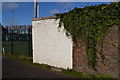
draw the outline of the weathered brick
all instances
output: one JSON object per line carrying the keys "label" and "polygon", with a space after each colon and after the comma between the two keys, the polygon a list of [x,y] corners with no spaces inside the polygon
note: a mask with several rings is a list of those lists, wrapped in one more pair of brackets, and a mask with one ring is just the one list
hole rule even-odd
{"label": "weathered brick", "polygon": [[[113,76],[113,78],[120,78],[120,58],[119,58],[120,56],[118,47],[115,47],[110,44],[114,44],[118,45],[116,44],[120,43],[118,36],[118,26],[114,25],[115,26],[111,27],[111,30],[109,34],[108,33],[104,39],[104,41],[108,42],[109,43],[105,43],[103,46],[103,52],[105,56],[106,57],[104,61],[105,65],[103,64],[99,54],[98,52],[100,51],[100,47],[101,46],[97,45],[97,55],[99,56],[97,60],[97,64],[96,66],[97,72],[88,67],[87,56],[85,49],[85,43],[84,45],[81,41],[81,43],[76,43],[78,44],[74,46],[77,48],[80,48],[76,50],[75,48],[74,50],[75,54],[73,53],[75,55],[73,59],[73,63],[75,63],[74,67],[73,67],[76,71],[83,72],[81,71],[95,74],[99,73],[103,73],[108,74]],[[80,57],[77,57],[78,55]],[[76,59],[77,58],[77,61]]]}

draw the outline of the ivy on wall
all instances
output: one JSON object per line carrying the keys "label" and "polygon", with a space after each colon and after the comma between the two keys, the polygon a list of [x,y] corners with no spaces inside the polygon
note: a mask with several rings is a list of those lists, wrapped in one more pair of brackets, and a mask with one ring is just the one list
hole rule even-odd
{"label": "ivy on wall", "polygon": [[[89,65],[94,69],[95,69],[97,55],[96,54],[96,45],[102,45],[103,43],[103,39],[105,36],[109,31],[109,27],[115,24],[119,24],[120,23],[119,18],[120,20],[120,17],[118,13],[120,12],[120,2],[116,2],[112,3],[108,5],[109,4],[104,4],[93,6],[87,6],[83,8],[75,8],[72,10],[68,12],[64,13],[56,14],[58,20],[59,19],[60,19],[59,26],[60,29],[63,24],[64,26],[65,31],[66,29],[66,35],[71,37],[74,43],[83,40],[81,41],[85,41],[86,47],[87,57]],[[101,50],[99,54],[101,55],[102,60],[104,60],[105,56],[104,58],[103,52],[102,50],[103,46],[101,46]]]}

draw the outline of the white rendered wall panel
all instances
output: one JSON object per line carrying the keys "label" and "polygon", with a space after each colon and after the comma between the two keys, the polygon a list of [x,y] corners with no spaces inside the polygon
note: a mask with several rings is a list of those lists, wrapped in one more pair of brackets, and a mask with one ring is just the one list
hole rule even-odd
{"label": "white rendered wall panel", "polygon": [[63,28],[61,28],[60,33],[58,30],[58,28],[57,30],[59,20],[55,21],[55,19],[47,19],[43,20],[35,21],[32,22],[33,28],[32,30],[33,34],[32,32],[33,38],[32,36],[33,40],[33,61],[34,63],[47,64],[52,66],[59,67],[67,69],[68,68],[72,68],[72,40],[70,38],[66,37],[66,36],[65,32]]}

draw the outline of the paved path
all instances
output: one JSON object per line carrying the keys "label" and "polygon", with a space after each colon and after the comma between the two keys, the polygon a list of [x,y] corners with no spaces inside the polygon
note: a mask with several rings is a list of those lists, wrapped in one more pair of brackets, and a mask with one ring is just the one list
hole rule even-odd
{"label": "paved path", "polygon": [[29,64],[26,64],[17,60],[4,56],[3,55],[2,62],[3,62],[2,67],[3,72],[2,75],[3,73],[2,77],[5,78],[68,78],[68,77],[62,74],[57,72],[53,72],[48,70],[45,70]]}

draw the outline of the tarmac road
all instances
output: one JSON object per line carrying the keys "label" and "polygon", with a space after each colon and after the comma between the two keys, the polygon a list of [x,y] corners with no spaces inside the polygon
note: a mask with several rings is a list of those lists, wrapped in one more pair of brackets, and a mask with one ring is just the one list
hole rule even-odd
{"label": "tarmac road", "polygon": [[69,78],[69,77],[64,75],[60,73],[47,70],[39,68],[33,65],[27,64],[23,62],[19,61],[15,59],[10,58],[5,56],[3,56],[2,59],[2,76],[3,80],[5,78]]}

